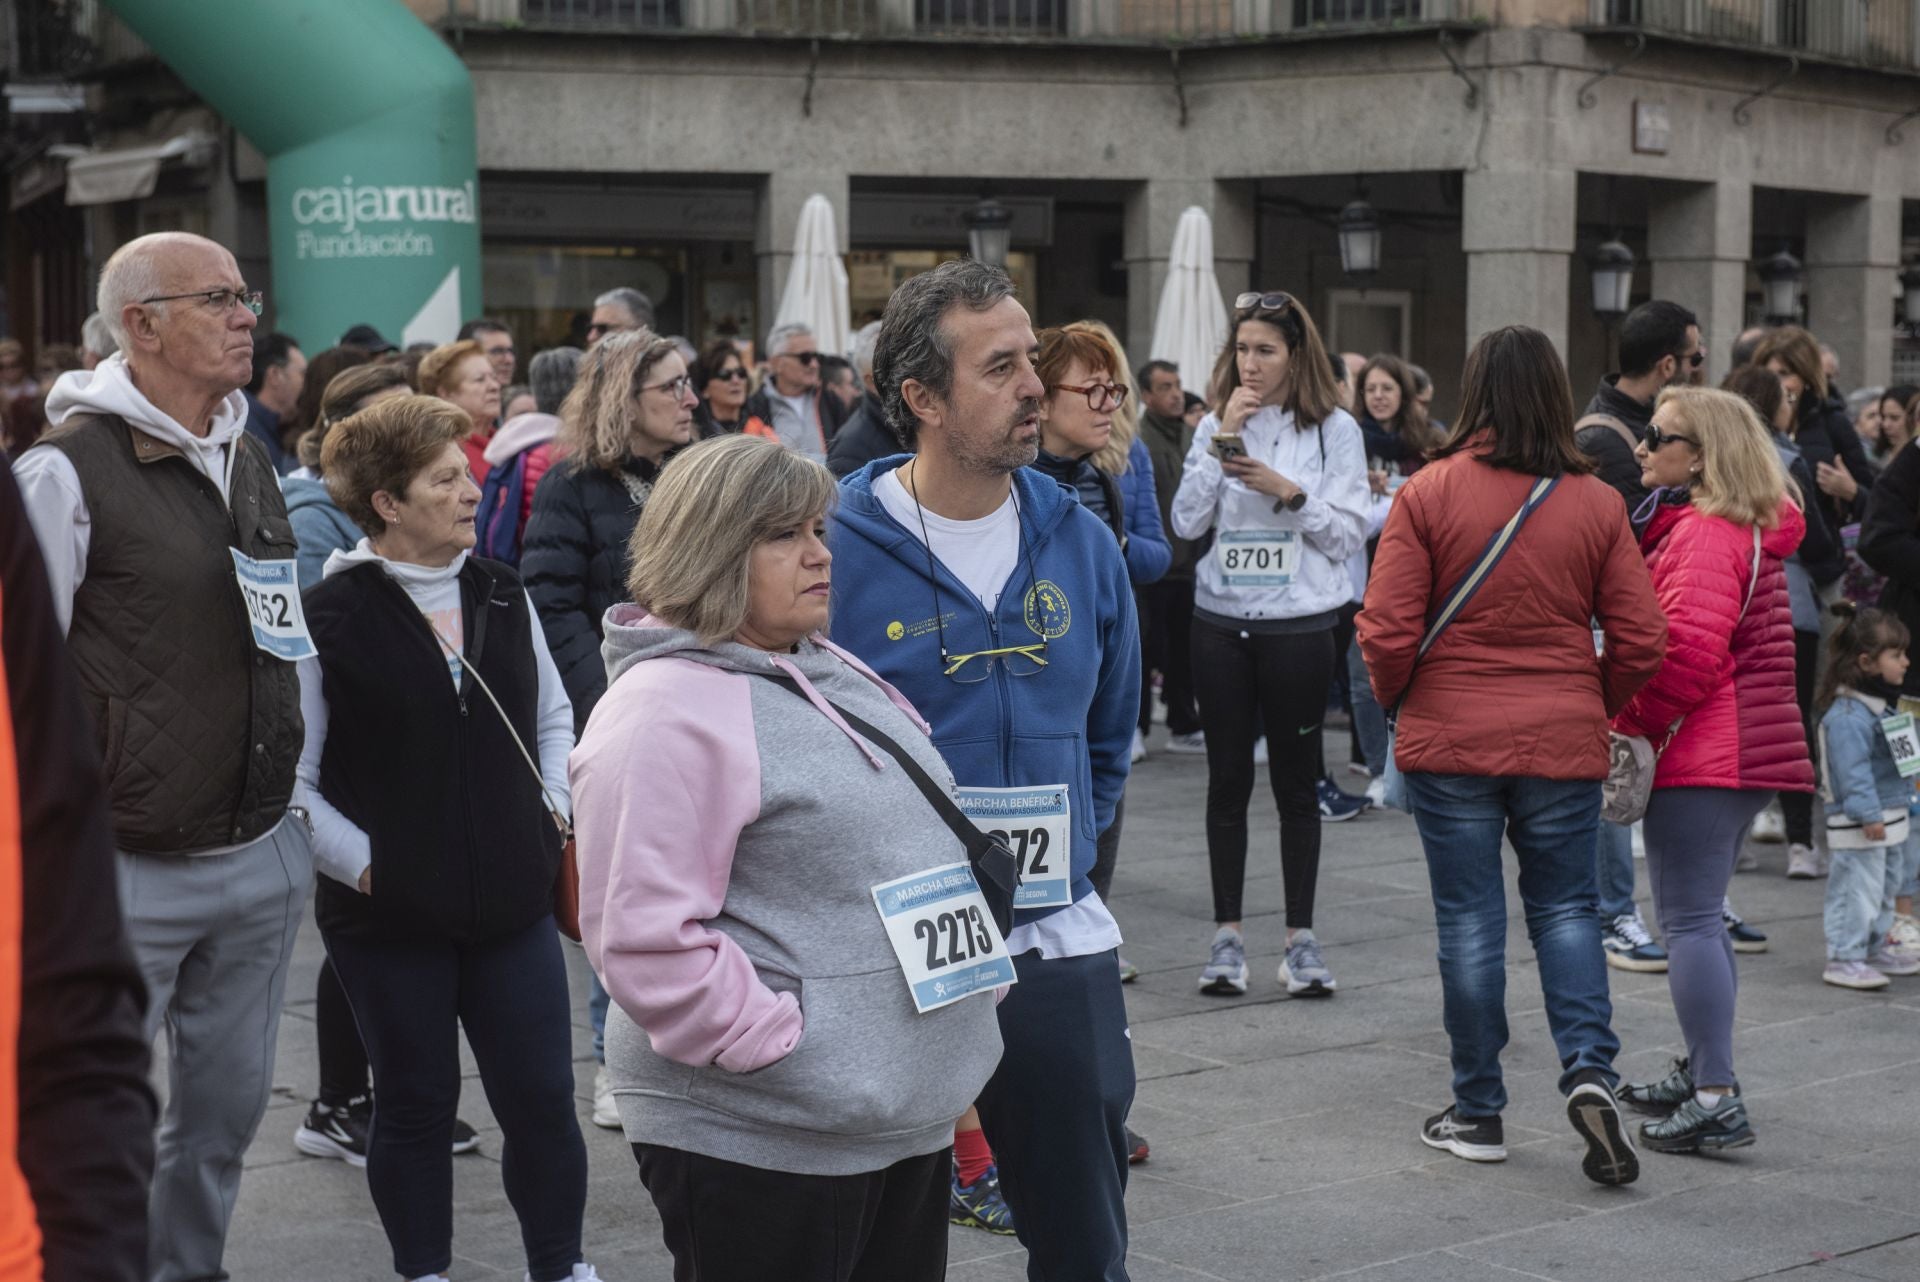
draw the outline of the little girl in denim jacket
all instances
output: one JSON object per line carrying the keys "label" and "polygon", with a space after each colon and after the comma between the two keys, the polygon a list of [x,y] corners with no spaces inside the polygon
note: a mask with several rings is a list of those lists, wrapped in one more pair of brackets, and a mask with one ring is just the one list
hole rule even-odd
{"label": "little girl in denim jacket", "polygon": [[1892,942],[1887,935],[1893,924],[1895,895],[1909,882],[1920,845],[1909,833],[1908,804],[1914,793],[1912,779],[1902,775],[1896,759],[1920,759],[1920,734],[1911,718],[1897,717],[1900,688],[1908,667],[1909,629],[1892,613],[1840,602],[1833,609],[1844,621],[1832,639],[1815,706],[1826,706],[1819,726],[1822,787],[1832,862],[1827,884],[1824,920],[1828,960],[1822,978],[1828,984],[1860,991],[1887,987],[1889,975],[1920,975],[1920,956]]}

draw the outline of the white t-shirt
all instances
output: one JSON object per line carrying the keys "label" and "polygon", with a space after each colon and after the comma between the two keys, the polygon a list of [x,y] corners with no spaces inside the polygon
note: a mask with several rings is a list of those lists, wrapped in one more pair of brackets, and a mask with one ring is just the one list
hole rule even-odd
{"label": "white t-shirt", "polygon": [[804,393],[797,397],[785,397],[769,384],[767,388],[769,408],[774,420],[772,425],[780,442],[796,452],[817,462],[824,462],[825,452],[822,427],[816,420],[816,399],[820,392]]}
{"label": "white t-shirt", "polygon": [[[989,516],[969,521],[946,518],[920,506],[900,478],[901,467],[883,474],[873,489],[886,512],[924,546],[974,594],[991,615],[1021,559],[1018,509],[1010,486],[1007,500]],[[1046,959],[1086,956],[1117,948],[1123,940],[1117,923],[1096,892],[1036,922],[1017,925],[1006,938],[1010,955],[1036,950]]]}

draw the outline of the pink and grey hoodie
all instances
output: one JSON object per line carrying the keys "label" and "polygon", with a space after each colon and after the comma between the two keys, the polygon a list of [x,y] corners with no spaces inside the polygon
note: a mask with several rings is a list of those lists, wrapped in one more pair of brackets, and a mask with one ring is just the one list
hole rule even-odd
{"label": "pink and grey hoodie", "polygon": [[[913,707],[856,659],[816,638],[781,656],[729,642],[704,648],[694,635],[623,604],[605,615],[603,648],[610,684],[569,761],[581,880],[581,921],[588,957],[614,1000],[606,1028],[607,1065],[627,1138],[786,1172],[837,1176],[872,1171],[950,1144],[953,1122],[978,1095],[1002,1053],[994,1003],[982,996],[918,1015],[870,893],[873,884],[965,859],[965,851],[892,757],[858,737],[827,704],[837,703],[896,739],[936,780],[953,779]],[[807,700],[765,678],[778,672],[801,682]]]}

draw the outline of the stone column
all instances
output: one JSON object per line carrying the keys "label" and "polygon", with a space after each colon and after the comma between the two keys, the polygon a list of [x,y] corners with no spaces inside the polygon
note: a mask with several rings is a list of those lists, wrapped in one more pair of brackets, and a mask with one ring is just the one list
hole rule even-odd
{"label": "stone column", "polygon": [[756,226],[755,249],[758,271],[760,333],[753,335],[757,350],[764,345],[767,330],[771,327],[791,266],[799,217],[807,198],[816,193],[826,196],[833,207],[839,253],[847,253],[850,209],[849,180],[847,174],[809,168],[769,174],[761,190]]}
{"label": "stone column", "polygon": [[1746,282],[1752,247],[1752,187],[1746,181],[1723,179],[1710,183],[1655,182],[1650,185],[1648,239],[1653,297],[1685,306],[1696,313],[1707,352],[1707,383],[1717,386],[1726,373],[1732,345],[1744,325]]}
{"label": "stone column", "polygon": [[1467,304],[1467,339],[1469,347],[1490,330],[1521,323],[1544,331],[1564,357],[1567,353],[1570,259],[1575,243],[1576,173],[1570,169],[1543,168],[1534,170],[1469,170],[1464,174],[1462,245],[1468,259]]}
{"label": "stone column", "polygon": [[1225,302],[1230,308],[1235,295],[1250,287],[1256,225],[1254,186],[1251,182],[1173,179],[1151,179],[1133,188],[1125,203],[1123,251],[1128,268],[1128,323],[1125,337],[1129,356],[1138,364],[1148,359],[1154,322],[1165,281],[1174,234],[1181,214],[1190,206],[1202,207],[1212,218],[1215,273]]}
{"label": "stone column", "polygon": [[1806,283],[1809,328],[1838,354],[1840,366],[1839,384],[1845,389],[1886,384],[1891,372],[1894,310],[1893,295],[1900,264],[1901,201],[1897,194],[1811,197],[1807,221]]}

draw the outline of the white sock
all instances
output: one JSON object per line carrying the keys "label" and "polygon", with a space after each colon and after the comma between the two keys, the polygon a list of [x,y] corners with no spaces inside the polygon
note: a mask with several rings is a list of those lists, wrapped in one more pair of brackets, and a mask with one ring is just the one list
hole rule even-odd
{"label": "white sock", "polygon": [[1724,1096],[1696,1089],[1695,1096],[1696,1102],[1705,1108],[1711,1109],[1717,1107]]}

